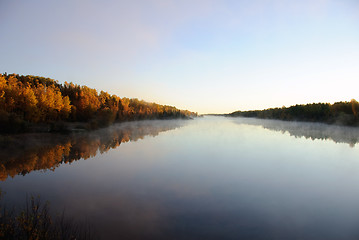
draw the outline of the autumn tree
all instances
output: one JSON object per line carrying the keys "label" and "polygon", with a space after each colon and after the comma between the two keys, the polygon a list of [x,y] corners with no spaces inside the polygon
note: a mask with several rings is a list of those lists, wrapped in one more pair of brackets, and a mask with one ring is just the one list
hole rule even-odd
{"label": "autumn tree", "polygon": [[194,116],[194,113],[187,111],[181,111],[173,107],[150,103],[137,99],[121,98],[103,91],[98,94],[97,90],[89,87],[65,82],[63,85],[54,79],[28,75],[24,76],[13,74],[0,74],[0,131],[14,128],[13,124],[21,126],[31,123],[50,123],[60,121],[79,121],[91,123],[93,128],[109,125],[115,121],[123,121],[141,119],[170,118]]}

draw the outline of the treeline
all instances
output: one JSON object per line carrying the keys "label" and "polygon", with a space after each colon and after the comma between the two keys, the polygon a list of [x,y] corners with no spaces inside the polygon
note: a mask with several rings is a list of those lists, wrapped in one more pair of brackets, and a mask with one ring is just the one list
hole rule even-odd
{"label": "treeline", "polygon": [[71,83],[67,83],[61,84],[53,79],[35,76],[25,76],[5,73],[0,75],[0,132],[22,132],[30,129],[32,126],[41,124],[48,125],[50,124],[54,130],[61,129],[62,126],[55,123],[64,122],[86,122],[88,128],[94,129],[100,127],[107,126],[116,121],[123,121],[149,119],[186,118],[195,116],[198,114],[185,110],[180,110],[175,107],[150,103],[137,99],[121,98],[103,91],[99,92],[95,89]]}
{"label": "treeline", "polygon": [[245,111],[236,111],[228,115],[231,116],[252,117],[266,119],[275,119],[293,121],[301,121],[318,122],[322,122],[330,124],[335,124],[353,126],[359,126],[359,103],[353,99],[349,102],[337,102],[333,104],[327,103],[315,103],[303,105],[297,105],[288,107],[276,108],[272,108],[263,110]]}

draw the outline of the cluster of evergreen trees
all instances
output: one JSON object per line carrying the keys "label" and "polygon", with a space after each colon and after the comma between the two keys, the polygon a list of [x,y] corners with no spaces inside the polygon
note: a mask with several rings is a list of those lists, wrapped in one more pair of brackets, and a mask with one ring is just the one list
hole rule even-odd
{"label": "cluster of evergreen trees", "polygon": [[63,85],[52,79],[35,76],[23,76],[15,74],[0,74],[0,132],[15,132],[24,131],[32,125],[45,123],[46,124],[60,122],[86,122],[91,123],[92,128],[106,126],[116,121],[121,121],[149,119],[184,118],[195,116],[198,114],[185,110],[180,110],[175,107],[150,103],[136,99],[123,98],[101,91],[99,94],[96,89],[65,82]]}
{"label": "cluster of evergreen trees", "polygon": [[297,105],[288,107],[276,108],[272,108],[263,110],[245,111],[236,111],[228,115],[233,116],[252,117],[268,119],[291,120],[299,121],[322,122],[331,124],[335,124],[355,126],[359,126],[359,103],[353,99],[349,102],[337,102],[333,104],[325,103],[315,103],[303,105]]}

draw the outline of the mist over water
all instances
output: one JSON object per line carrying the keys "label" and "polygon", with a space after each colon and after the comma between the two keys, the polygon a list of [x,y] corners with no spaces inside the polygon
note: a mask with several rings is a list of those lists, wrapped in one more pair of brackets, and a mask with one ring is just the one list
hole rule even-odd
{"label": "mist over water", "polygon": [[[205,117],[189,121],[149,121],[128,123],[85,135],[77,135],[62,141],[70,145],[69,151],[62,152],[64,157],[78,156],[79,161],[73,161],[69,164],[57,163],[54,171],[45,171],[35,168],[24,175],[8,174],[0,186],[6,193],[5,202],[20,205],[26,193],[39,194],[44,200],[49,200],[54,211],[66,209],[66,213],[76,218],[84,218],[91,223],[103,239],[324,239],[359,239],[359,233],[359,154],[357,130],[353,128],[315,124],[239,118]],[[45,151],[31,151],[29,147],[20,149],[15,162],[26,161],[26,151],[30,151],[33,156],[41,156]],[[44,163],[52,157],[42,157]],[[5,164],[6,169],[15,169]]]}
{"label": "mist over water", "polygon": [[269,120],[264,119],[248,118],[237,117],[232,119],[235,124],[244,124],[251,125],[260,126],[266,129],[282,132],[284,134],[289,133],[290,136],[299,137],[303,137],[314,140],[318,139],[323,140],[331,140],[337,143],[347,143],[353,147],[359,142],[359,128],[355,127],[334,125],[330,125],[322,123],[299,122],[293,121]]}
{"label": "mist over water", "polygon": [[128,122],[119,124],[115,124],[110,127],[88,132],[81,132],[69,134],[25,134],[3,137],[3,142],[0,148],[0,180],[6,180],[7,177],[13,177],[17,175],[25,175],[35,170],[54,170],[62,164],[66,163],[70,163],[77,160],[90,158],[116,148],[122,143],[139,140],[147,136],[157,136],[159,133],[181,127],[185,125],[186,121],[181,120],[161,121],[150,121]]}

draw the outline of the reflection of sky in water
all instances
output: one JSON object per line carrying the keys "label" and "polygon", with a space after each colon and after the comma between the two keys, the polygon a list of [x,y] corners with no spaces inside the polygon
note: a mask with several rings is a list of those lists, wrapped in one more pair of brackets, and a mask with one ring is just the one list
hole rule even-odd
{"label": "reflection of sky in water", "polygon": [[0,184],[7,193],[7,200],[17,202],[25,198],[25,193],[37,193],[50,201],[53,208],[61,211],[65,206],[67,214],[87,219],[95,225],[105,239],[117,238],[140,239],[212,239],[357,239],[359,235],[359,191],[357,187],[359,180],[359,151],[357,146],[351,148],[346,144],[337,144],[332,141],[314,141],[303,138],[295,138],[288,135],[262,128],[260,124],[246,123],[237,124],[236,120],[217,117],[207,117],[188,122],[186,126],[162,133],[155,137],[145,137],[140,141],[126,143],[115,149],[87,160],[74,162],[70,165],[62,165],[53,172],[32,172],[24,177],[18,176]]}

